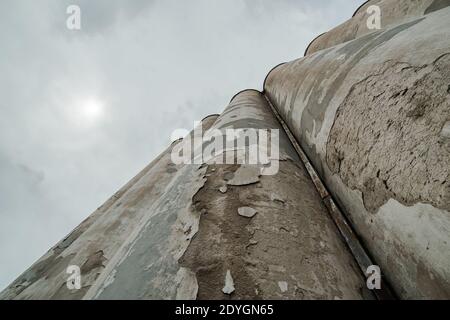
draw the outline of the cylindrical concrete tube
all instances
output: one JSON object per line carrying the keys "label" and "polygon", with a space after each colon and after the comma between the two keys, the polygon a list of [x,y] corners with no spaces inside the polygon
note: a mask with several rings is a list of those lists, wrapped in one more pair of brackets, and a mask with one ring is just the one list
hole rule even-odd
{"label": "cylindrical concrete tube", "polygon": [[293,132],[331,192],[348,214],[359,234],[399,296],[403,298],[450,298],[450,292],[450,32],[450,6],[418,18],[315,53],[298,60],[278,66],[268,76],[265,83],[265,93]]}
{"label": "cylindrical concrete tube", "polygon": [[[203,183],[201,172],[195,172],[193,166],[173,165],[171,158],[171,151],[178,143],[174,143],[141,172],[82,223],[64,239],[51,249],[40,259],[0,294],[0,299],[74,299],[93,298],[105,286],[105,282],[111,282],[112,278],[107,276],[112,266],[125,259],[130,245],[141,234],[143,226],[157,219],[158,214],[170,209],[172,205],[189,206],[190,199]],[[176,268],[168,268],[166,275],[168,288],[156,297],[169,298],[176,296],[177,286],[170,287],[170,281],[175,281],[177,274]],[[81,289],[68,290],[67,282],[72,275],[66,271],[75,272],[70,266],[78,267],[81,274]],[[179,193],[173,193],[173,189],[183,189],[183,185],[177,187],[182,179],[187,179],[189,189],[184,199],[189,201],[183,204],[182,199],[174,198],[169,201],[170,197],[174,197]],[[137,284],[128,297],[125,287],[110,298],[137,298],[141,288]],[[130,283],[140,280],[144,286],[143,273],[144,267],[136,265],[136,269],[131,270]],[[170,244],[162,236],[160,244],[157,239],[148,249],[154,255],[154,251]],[[206,117],[202,122],[204,129],[209,128],[218,116]],[[167,249],[165,258],[167,265],[171,263],[170,255],[175,253]],[[164,217],[171,221],[167,228],[174,227],[173,216]],[[181,216],[187,212],[179,209]],[[181,250],[185,247],[181,246],[177,250]],[[189,167],[188,171],[183,167]]]}
{"label": "cylindrical concrete tube", "polygon": [[371,0],[363,4],[355,13],[351,19],[314,39],[307,48],[305,55],[309,55],[321,50],[333,47],[336,45],[353,40],[373,32],[379,32],[380,29],[387,29],[393,26],[413,20],[435,11],[439,10],[450,5],[450,0],[422,0],[418,1],[406,0]]}
{"label": "cylindrical concrete tube", "polygon": [[[228,273],[233,280],[234,290],[230,297],[234,299],[359,299],[363,297],[365,281],[327,212],[312,182],[285,134],[270,109],[263,95],[259,91],[247,90],[237,94],[206,135],[224,133],[227,128],[233,128],[249,148],[251,138],[256,131],[270,129],[271,134],[277,132],[279,136],[279,155],[271,154],[271,158],[278,160],[277,169],[267,174],[261,164],[217,164],[208,160],[205,185],[195,196],[193,200],[198,212],[203,213],[198,231],[180,261],[181,265],[195,274],[198,281],[198,299],[222,299],[228,296],[223,291]],[[243,146],[238,144],[233,148],[224,148],[224,158],[219,151],[215,153],[213,159],[243,159],[238,156]],[[258,132],[258,139],[262,138],[263,132]],[[264,145],[259,143],[258,147],[264,150]]]}

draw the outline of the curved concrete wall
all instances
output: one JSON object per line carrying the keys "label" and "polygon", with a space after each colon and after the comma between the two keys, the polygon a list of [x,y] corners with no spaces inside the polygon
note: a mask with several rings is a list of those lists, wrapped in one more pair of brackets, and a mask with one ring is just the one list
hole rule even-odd
{"label": "curved concrete wall", "polygon": [[[155,283],[146,289],[147,281],[152,281],[151,271],[138,264],[127,270],[133,275],[128,279],[128,283],[108,297],[117,299],[150,298],[170,298],[181,297],[186,299],[195,297],[195,293],[177,284],[189,282],[193,279],[185,269],[178,268],[174,256],[182,254],[188,244],[189,233],[181,233],[183,237],[182,244],[180,235],[158,225],[163,214],[165,219],[170,219],[174,227],[189,221],[195,226],[197,219],[190,214],[189,207],[193,195],[203,184],[203,172],[194,166],[172,165],[171,152],[178,142],[173,144],[132,180],[82,223],[64,239],[49,251],[0,294],[0,299],[91,299],[100,293],[106,284],[117,284],[111,272],[117,264],[132,260],[124,259],[130,254],[129,247],[136,242],[137,238],[145,236],[144,230],[150,223],[161,227],[154,234],[154,245],[146,248],[151,253],[146,257],[159,258],[162,266],[168,270],[159,280],[163,279],[167,284]],[[78,290],[68,290],[65,284],[70,275],[65,272],[70,265],[75,265],[81,268],[82,289]],[[218,116],[205,118],[203,122],[204,129],[210,127]]]}
{"label": "curved concrete wall", "polygon": [[367,20],[372,14],[367,14],[367,8],[373,5],[379,6],[381,10],[381,28],[386,29],[399,24],[416,19],[432,12],[436,11],[445,7],[450,6],[450,0],[372,0],[366,2],[357,10],[352,18],[344,23],[314,39],[306,50],[305,55],[309,55],[321,50],[327,49],[339,44],[350,41],[378,30],[370,30],[367,26]]}
{"label": "curved concrete wall", "polygon": [[[198,193],[194,200],[200,210],[206,213],[201,219],[199,231],[180,263],[195,272],[199,285],[198,298],[221,299],[227,297],[221,291],[225,275],[228,270],[234,279],[235,290],[232,299],[362,299],[365,292],[365,282],[353,258],[341,238],[313,184],[286,135],[275,118],[262,93],[252,90],[246,90],[236,95],[211,129],[223,130],[227,128],[242,129],[278,129],[280,133],[279,173],[272,175],[260,175],[261,165],[208,164],[206,185]],[[249,219],[238,215],[239,208],[248,207],[257,211],[256,215]],[[227,148],[225,155],[233,151]]]}
{"label": "curved concrete wall", "polygon": [[362,36],[356,39],[279,66],[268,75],[265,85],[265,92],[295,135],[335,197],[346,210],[358,232],[401,298],[450,298],[450,292],[450,106],[450,6],[411,21]]}

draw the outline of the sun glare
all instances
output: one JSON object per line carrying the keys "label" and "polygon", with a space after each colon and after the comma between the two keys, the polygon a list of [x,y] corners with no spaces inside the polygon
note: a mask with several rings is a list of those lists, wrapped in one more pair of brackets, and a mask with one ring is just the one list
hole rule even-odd
{"label": "sun glare", "polygon": [[95,99],[89,99],[82,103],[80,112],[82,116],[86,121],[93,122],[97,121],[102,116],[103,112],[103,105],[99,100]]}

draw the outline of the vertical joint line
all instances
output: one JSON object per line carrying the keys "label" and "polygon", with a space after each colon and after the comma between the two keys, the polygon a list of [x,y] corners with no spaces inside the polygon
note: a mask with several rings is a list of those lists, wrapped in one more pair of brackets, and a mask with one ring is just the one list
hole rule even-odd
{"label": "vertical joint line", "polygon": [[[368,276],[366,273],[368,267],[374,264],[368,253],[361,243],[349,222],[344,212],[340,210],[333,198],[318,175],[311,163],[284,120],[281,117],[266,94],[262,92],[270,108],[285,132],[311,178],[313,183],[328,211],[329,215],[338,229],[340,234],[358,265],[361,272],[364,278],[367,280]],[[382,279],[382,285],[380,290],[373,290],[372,292],[378,300],[391,300],[396,299],[395,295],[386,280]]]}

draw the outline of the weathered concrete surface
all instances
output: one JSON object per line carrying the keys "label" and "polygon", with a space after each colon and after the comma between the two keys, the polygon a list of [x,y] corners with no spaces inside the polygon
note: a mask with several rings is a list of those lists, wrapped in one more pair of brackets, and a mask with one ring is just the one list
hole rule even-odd
{"label": "weathered concrete surface", "polygon": [[[340,175],[347,186],[362,191],[365,205],[370,211],[374,212],[391,198],[395,198],[403,204],[411,206],[418,202],[429,203],[438,208],[450,209],[450,183],[447,179],[450,171],[449,140],[440,134],[450,114],[450,96],[448,90],[450,75],[450,53],[441,56],[431,63],[418,66],[413,66],[407,63],[388,62],[380,73],[369,77],[354,85],[337,112],[335,122],[330,133],[327,149],[327,163],[333,173]],[[383,159],[382,165],[370,159]]]}
{"label": "weathered concrete surface", "polygon": [[[146,238],[149,224],[163,224],[152,246],[146,248],[154,254],[165,245],[171,246],[164,254],[166,271],[165,275],[168,284],[172,283],[172,288],[167,289],[156,281],[152,283],[154,290],[149,293],[141,289],[146,281],[152,281],[149,276],[154,270],[165,271],[159,266],[154,267],[138,265],[133,269],[126,270],[132,275],[128,281],[142,281],[141,285],[116,291],[114,296],[107,296],[116,299],[142,297],[174,298],[177,296],[185,298],[195,297],[193,281],[188,270],[174,267],[172,261],[182,254],[188,243],[189,233],[194,233],[198,218],[189,211],[190,200],[203,183],[202,171],[197,172],[192,165],[187,169],[180,165],[176,166],[172,163],[170,154],[175,142],[147,167],[87,219],[67,237],[54,247],[0,294],[0,299],[71,299],[94,298],[109,283],[114,290],[114,279],[111,275],[111,270],[115,271],[120,282],[123,269],[116,266],[130,253],[128,248],[138,242],[136,237]],[[81,267],[82,283],[82,290],[69,291],[66,286],[66,281],[70,275],[65,272],[70,264]],[[203,125],[206,130],[218,117],[204,118]],[[192,223],[192,228],[180,233],[179,227],[184,223]],[[187,180],[190,187],[189,191],[181,184]],[[168,219],[171,224],[164,229],[164,219]],[[103,294],[107,295],[110,291],[104,290]],[[173,227],[172,234],[167,228]],[[173,207],[179,200],[178,207]],[[197,179],[197,183],[190,180]],[[147,289],[151,291],[151,286]]]}
{"label": "weathered concrete surface", "polygon": [[291,129],[334,196],[346,210],[358,232],[401,298],[450,298],[450,240],[449,167],[450,151],[446,128],[450,117],[450,75],[449,71],[450,41],[450,7],[428,13],[421,18],[361,36],[356,39],[315,53],[298,60],[278,66],[267,76],[264,91]]}
{"label": "weathered concrete surface", "polygon": [[[198,212],[203,212],[198,231],[179,263],[195,273],[198,283],[198,299],[360,299],[365,282],[348,250],[339,235],[310,179],[285,134],[281,132],[280,142],[282,155],[278,174],[271,176],[260,175],[258,171],[259,165],[208,164],[205,185],[193,198]],[[238,94],[211,129],[240,128],[267,128],[280,129],[263,95],[257,91],[249,90]],[[229,271],[232,277],[234,290],[231,295],[224,293],[223,288],[229,288],[224,281]],[[245,177],[245,181],[233,182],[234,177]],[[248,215],[242,216],[243,207]]]}
{"label": "weathered concrete surface", "polygon": [[122,246],[96,286],[95,285],[85,298],[109,299],[195,299],[197,292],[197,283],[194,275],[190,270],[179,266],[178,260],[184,253],[198,229],[200,214],[193,210],[192,203],[192,198],[205,182],[205,169],[194,165],[187,165],[181,167],[160,196],[153,199],[153,203],[149,210],[149,218],[127,238]]}
{"label": "weathered concrete surface", "polygon": [[362,36],[378,30],[370,30],[367,26],[367,21],[372,14],[367,13],[367,9],[373,5],[379,6],[381,10],[381,28],[386,29],[418,18],[448,6],[450,6],[450,0],[372,0],[366,2],[357,10],[352,18],[344,23],[314,39],[308,47],[306,51],[305,55],[309,55],[321,50],[332,47],[339,44],[353,40]]}

